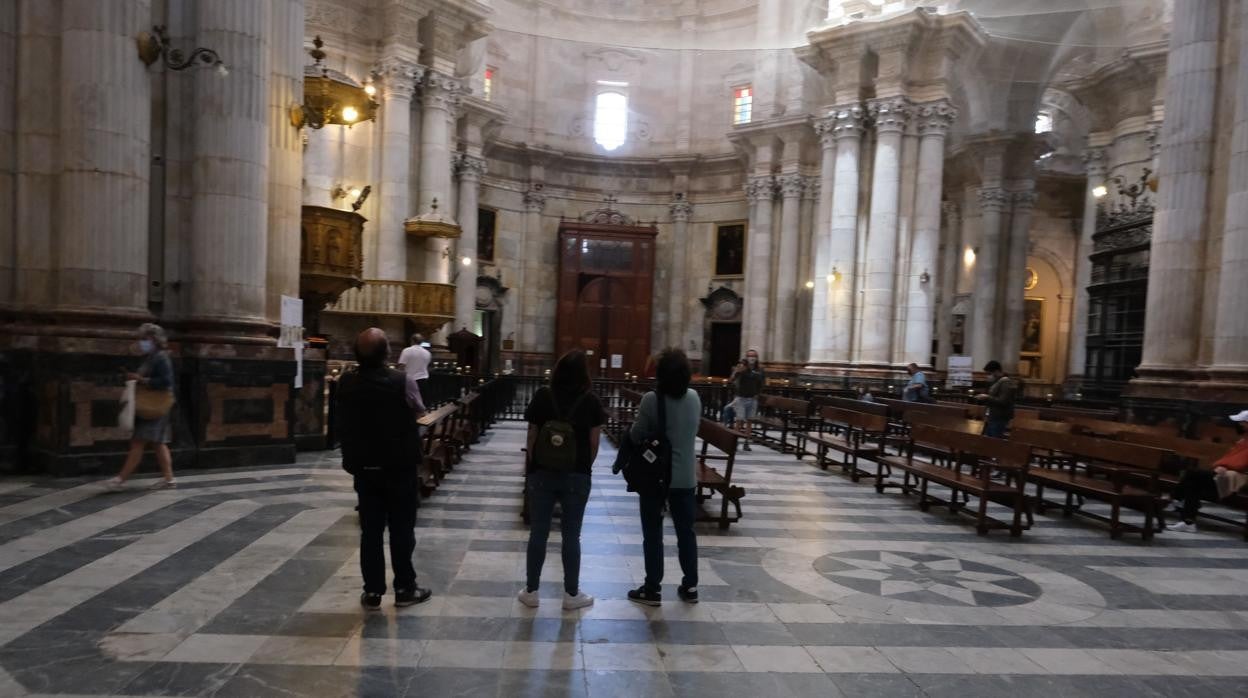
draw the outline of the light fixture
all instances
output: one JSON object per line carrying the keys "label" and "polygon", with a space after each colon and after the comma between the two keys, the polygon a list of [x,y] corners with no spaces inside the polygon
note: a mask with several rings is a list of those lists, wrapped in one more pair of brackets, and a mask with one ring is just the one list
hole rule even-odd
{"label": "light fixture", "polygon": [[828,282],[837,282],[841,279],[841,275],[836,266],[834,266],[831,272],[828,277]]}
{"label": "light fixture", "polygon": [[972,266],[975,262],[976,257],[976,253],[974,248],[968,246],[965,250],[963,258],[964,265],[968,266]]}
{"label": "light fixture", "polygon": [[353,187],[348,192],[349,196],[353,199],[358,199],[362,193],[361,189],[357,187]]}
{"label": "light fixture", "polygon": [[1093,196],[1098,199],[1103,198],[1108,194],[1108,190],[1106,185],[1102,184],[1094,187],[1092,191]]}
{"label": "light fixture", "polygon": [[363,87],[364,91],[370,98],[375,96],[376,92],[376,87],[371,81],[366,83]]}
{"label": "light fixture", "polygon": [[464,267],[468,267],[472,265],[472,258],[468,256],[463,256],[461,259],[461,263]]}
{"label": "light fixture", "polygon": [[162,59],[166,68],[175,71],[187,69],[197,64],[214,67],[220,75],[227,77],[229,70],[215,50],[202,47],[195,48],[187,56],[183,51],[172,46],[165,25],[154,25],[151,32],[142,31],[135,37],[139,59],[149,67],[158,59]]}
{"label": "light fixture", "polygon": [[808,280],[805,284],[805,288],[809,289],[813,289],[815,286],[815,282],[812,280]]}
{"label": "light fixture", "polygon": [[372,84],[362,86],[347,75],[324,66],[322,62],[326,55],[322,48],[324,44],[319,35],[314,38],[313,49],[309,51],[315,62],[304,69],[303,103],[292,106],[290,112],[291,123],[298,129],[306,125],[317,130],[327,125],[344,125],[349,127],[360,121],[374,120],[379,105],[372,98],[376,91]]}
{"label": "light fixture", "polygon": [[931,276],[929,272],[925,269],[919,276],[919,280],[921,284],[928,284],[931,280]]}

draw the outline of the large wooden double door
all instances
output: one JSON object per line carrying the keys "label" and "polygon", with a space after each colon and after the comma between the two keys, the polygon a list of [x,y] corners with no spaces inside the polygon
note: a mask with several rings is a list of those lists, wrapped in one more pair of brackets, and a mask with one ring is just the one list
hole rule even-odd
{"label": "large wooden double door", "polygon": [[559,273],[556,351],[559,355],[573,348],[581,348],[590,354],[591,373],[596,377],[623,377],[624,373],[642,373],[650,347],[652,296],[656,229],[652,227],[565,222],[559,228]]}

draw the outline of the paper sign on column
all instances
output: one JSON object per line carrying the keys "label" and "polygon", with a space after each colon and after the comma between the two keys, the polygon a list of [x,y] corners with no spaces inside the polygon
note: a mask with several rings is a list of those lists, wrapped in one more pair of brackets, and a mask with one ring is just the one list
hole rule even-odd
{"label": "paper sign on column", "polygon": [[303,351],[304,347],[302,322],[303,316],[303,299],[282,295],[281,300],[281,330],[279,336],[278,347],[293,348],[296,362],[296,374],[294,380],[294,389],[301,389],[303,384]]}
{"label": "paper sign on column", "polygon": [[956,387],[970,387],[973,383],[973,357],[966,355],[951,355],[948,357],[946,386],[951,388]]}
{"label": "paper sign on column", "polygon": [[611,368],[616,369],[622,368],[623,362],[623,356],[619,354],[611,354]]}

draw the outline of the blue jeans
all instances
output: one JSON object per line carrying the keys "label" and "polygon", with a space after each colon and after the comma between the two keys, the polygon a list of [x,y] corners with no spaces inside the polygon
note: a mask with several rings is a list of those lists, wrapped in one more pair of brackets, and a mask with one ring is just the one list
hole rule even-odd
{"label": "blue jeans", "polygon": [[527,573],[526,586],[529,591],[538,591],[542,569],[545,560],[554,507],[557,500],[561,506],[562,559],[565,591],[572,596],[579,592],[579,572],[581,557],[580,533],[591,486],[591,476],[583,473],[559,473],[538,470],[528,475],[528,489],[530,516],[530,536],[527,548]]}
{"label": "blue jeans", "polygon": [[1004,438],[1009,424],[1010,419],[997,419],[989,418],[984,422],[983,433],[984,436],[996,438]]}
{"label": "blue jeans", "polygon": [[[677,539],[678,557],[683,575],[681,586],[688,588],[698,586],[697,557],[697,543],[694,527],[697,507],[694,488],[669,490],[667,501]],[[643,549],[645,568],[645,587],[652,591],[659,591],[664,574],[664,564],[662,496],[644,496],[640,498],[640,512],[643,536]]]}

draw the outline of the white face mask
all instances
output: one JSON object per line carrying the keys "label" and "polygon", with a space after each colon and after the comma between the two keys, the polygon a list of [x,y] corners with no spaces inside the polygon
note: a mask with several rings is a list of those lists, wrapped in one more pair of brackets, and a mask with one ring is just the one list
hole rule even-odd
{"label": "white face mask", "polygon": [[153,341],[149,339],[140,339],[138,342],[138,346],[142,353],[147,354],[151,353],[154,347]]}
{"label": "white face mask", "polygon": [[757,363],[757,358],[753,357],[747,357],[747,364],[752,367],[756,365]]}

